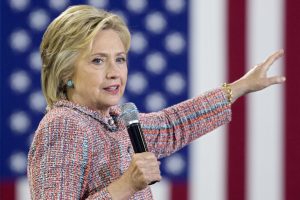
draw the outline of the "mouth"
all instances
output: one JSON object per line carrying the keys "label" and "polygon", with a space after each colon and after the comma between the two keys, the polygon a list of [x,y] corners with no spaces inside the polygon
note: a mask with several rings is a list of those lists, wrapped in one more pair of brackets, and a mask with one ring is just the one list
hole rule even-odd
{"label": "mouth", "polygon": [[114,95],[118,93],[120,88],[120,85],[113,85],[103,88],[105,91],[109,93]]}

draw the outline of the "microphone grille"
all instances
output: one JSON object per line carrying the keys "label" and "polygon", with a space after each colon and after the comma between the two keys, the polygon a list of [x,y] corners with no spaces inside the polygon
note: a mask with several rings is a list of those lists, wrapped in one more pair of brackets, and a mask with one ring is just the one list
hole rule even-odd
{"label": "microphone grille", "polygon": [[126,125],[127,126],[134,122],[138,122],[138,110],[134,103],[126,103],[122,105],[121,106],[121,119],[123,119]]}

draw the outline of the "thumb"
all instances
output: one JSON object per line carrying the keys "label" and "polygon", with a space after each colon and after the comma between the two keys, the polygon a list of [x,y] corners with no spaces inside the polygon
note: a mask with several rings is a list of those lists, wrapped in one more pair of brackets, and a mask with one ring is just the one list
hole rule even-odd
{"label": "thumb", "polygon": [[274,77],[269,77],[268,80],[269,85],[278,84],[285,82],[286,78],[283,76],[272,76]]}

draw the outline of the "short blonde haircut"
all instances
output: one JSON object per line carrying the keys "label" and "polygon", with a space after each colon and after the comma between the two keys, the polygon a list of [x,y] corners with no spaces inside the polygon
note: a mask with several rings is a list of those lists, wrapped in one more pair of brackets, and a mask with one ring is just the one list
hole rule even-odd
{"label": "short blonde haircut", "polygon": [[125,48],[126,52],[128,52],[130,45],[130,33],[127,27],[120,17],[112,13],[86,5],[78,5],[70,7],[58,16],[48,27],[44,34],[40,48],[40,50],[42,61],[42,70],[41,75],[42,89],[48,105],[51,108],[55,102],[66,97],[66,83],[74,74],[74,64],[79,57],[91,52],[92,43],[96,34],[101,30],[111,29],[117,32]]}

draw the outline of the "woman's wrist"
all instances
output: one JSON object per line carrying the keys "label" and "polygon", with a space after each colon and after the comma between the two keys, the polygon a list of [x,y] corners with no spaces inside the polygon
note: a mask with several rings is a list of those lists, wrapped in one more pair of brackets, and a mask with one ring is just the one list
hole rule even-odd
{"label": "woman's wrist", "polygon": [[233,99],[232,89],[231,86],[227,83],[223,83],[222,87],[224,91],[226,94],[227,99],[230,105],[231,103],[232,105]]}
{"label": "woman's wrist", "polygon": [[248,93],[247,88],[246,82],[245,84],[242,79],[240,79],[236,81],[228,84],[226,83],[223,84],[222,87],[227,96],[229,103],[233,103],[240,97]]}

